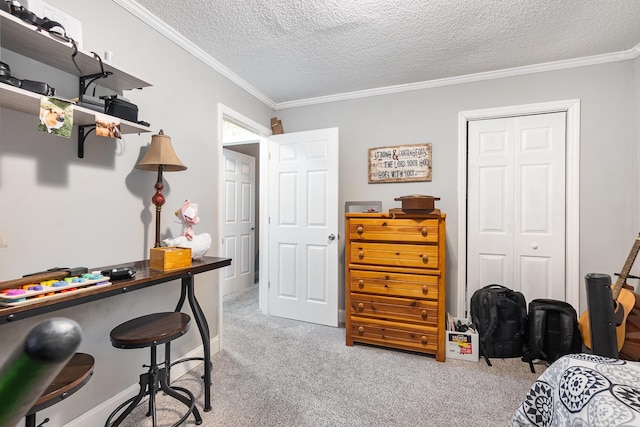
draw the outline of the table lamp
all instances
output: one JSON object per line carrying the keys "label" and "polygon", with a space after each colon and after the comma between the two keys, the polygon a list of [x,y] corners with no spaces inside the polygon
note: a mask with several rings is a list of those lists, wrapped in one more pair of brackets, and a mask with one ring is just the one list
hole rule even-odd
{"label": "table lamp", "polygon": [[136,169],[152,171],[157,171],[157,181],[154,187],[156,192],[151,199],[152,203],[156,206],[156,215],[155,248],[160,247],[160,237],[161,209],[165,201],[164,195],[162,194],[163,186],[163,180],[162,175],[164,171],[182,171],[188,169],[178,158],[171,144],[171,139],[160,130],[159,134],[153,135],[148,150],[140,162],[135,167]]}

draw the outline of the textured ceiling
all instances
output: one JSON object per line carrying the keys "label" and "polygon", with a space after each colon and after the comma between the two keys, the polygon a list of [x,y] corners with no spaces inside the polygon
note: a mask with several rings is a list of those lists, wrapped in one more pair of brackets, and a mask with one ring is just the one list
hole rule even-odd
{"label": "textured ceiling", "polygon": [[544,63],[640,49],[640,0],[214,0],[136,0],[139,4],[271,100],[278,103],[391,86],[421,82]]}

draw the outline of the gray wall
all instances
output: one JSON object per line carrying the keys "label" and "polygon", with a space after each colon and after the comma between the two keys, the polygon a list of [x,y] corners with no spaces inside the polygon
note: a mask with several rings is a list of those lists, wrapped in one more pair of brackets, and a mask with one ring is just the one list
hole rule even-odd
{"label": "gray wall", "polygon": [[[83,23],[84,49],[102,54],[107,49],[114,53],[113,62],[119,67],[152,82],[152,87],[124,93],[140,108],[139,118],[151,123],[152,133],[124,136],[121,143],[91,134],[87,140],[84,160],[77,157],[76,130],[70,140],[36,132],[37,117],[6,109],[0,111],[0,233],[9,247],[0,249],[0,281],[14,279],[24,274],[57,266],[79,266],[96,267],[148,258],[148,252],[154,241],[154,207],[150,202],[157,174],[133,169],[154,134],[162,128],[171,137],[176,153],[189,170],[164,174],[166,203],[163,211],[162,234],[177,236],[181,230],[172,213],[188,198],[198,203],[201,222],[194,229],[196,234],[208,231],[217,242],[218,205],[217,106],[219,102],[268,128],[273,111],[111,1],[102,1],[99,8],[82,0],[49,0],[51,4],[78,18]],[[79,349],[96,357],[95,375],[82,391],[46,411],[53,425],[62,425],[137,382],[143,363],[148,363],[148,350],[120,350],[110,347],[109,332],[116,325],[135,316],[157,311],[174,310],[181,284],[177,281],[128,294],[60,311],[54,314],[75,319],[84,328],[84,339]],[[47,66],[41,71],[29,61],[3,49],[0,60],[10,63],[15,76],[48,81],[66,98],[76,96],[77,78],[58,74]],[[214,338],[218,333],[218,274],[212,272],[196,276],[196,289]],[[48,315],[0,326],[0,363],[30,327]],[[186,354],[201,344],[194,325],[193,331],[176,341],[172,349],[176,356]],[[217,255],[215,242],[210,255]]]}
{"label": "gray wall", "polygon": [[[580,276],[590,272],[604,272],[612,275],[622,267],[638,231],[636,162],[638,158],[636,129],[638,96],[634,89],[633,61],[613,63],[393,94],[280,110],[277,114],[288,132],[330,127],[340,127],[340,204],[352,200],[383,200],[383,210],[400,206],[395,197],[419,193],[440,197],[437,207],[447,214],[447,305],[450,310],[455,308],[459,290],[457,286],[458,230],[458,182],[458,112],[463,111],[579,98],[581,103],[580,196]],[[433,180],[425,183],[367,184],[367,150],[372,147],[418,143],[431,142],[433,154]],[[344,278],[342,274],[340,306],[344,307]],[[581,298],[583,309],[586,301],[582,291]]]}
{"label": "gray wall", "polygon": [[[277,111],[287,132],[339,126],[340,130],[340,206],[347,200],[382,200],[384,210],[398,206],[395,196],[419,193],[441,197],[438,205],[447,215],[448,305],[453,308],[457,295],[457,116],[459,111],[579,98],[582,103],[580,197],[580,274],[619,271],[639,228],[638,201],[637,147],[640,61],[636,60],[352,100]],[[0,232],[9,248],[0,248],[0,280],[9,280],[30,272],[57,266],[98,266],[146,258],[153,241],[153,208],[150,203],[156,174],[133,169],[152,134],[126,135],[121,143],[89,136],[85,159],[76,158],[75,132],[71,142],[35,132],[37,118],[2,108],[0,116]],[[201,221],[195,233],[207,232],[218,239],[217,166],[216,104],[220,102],[267,127],[274,112],[112,2],[100,2],[100,12],[80,0],[49,0],[55,6],[70,13],[83,22],[85,50],[113,51],[115,64],[154,83],[154,87],[124,93],[140,107],[140,118],[150,122],[154,134],[161,128],[169,135],[180,158],[189,168],[186,172],[165,173],[167,203],[163,214],[163,235],[180,233],[171,213],[187,198],[199,204]],[[96,356],[96,374],[80,394],[47,410],[52,424],[62,425],[134,383],[148,357],[147,351],[117,350],[110,346],[108,334],[112,327],[139,314],[172,309],[178,294],[176,282],[57,312],[78,321],[86,332],[80,349]],[[367,151],[369,147],[432,142],[433,146],[433,181],[428,183],[367,184]],[[214,336],[217,332],[218,276],[213,272],[197,278],[199,296]],[[40,317],[0,327],[0,342],[15,343]],[[174,354],[185,354],[200,344],[195,333],[176,341]],[[24,77],[35,68],[4,50],[0,60],[11,59]],[[74,89],[76,79],[58,75],[60,88]],[[40,78],[47,81],[54,71],[45,67]],[[5,359],[10,348],[5,344],[0,352],[0,361]],[[342,308],[345,286],[341,281]]]}

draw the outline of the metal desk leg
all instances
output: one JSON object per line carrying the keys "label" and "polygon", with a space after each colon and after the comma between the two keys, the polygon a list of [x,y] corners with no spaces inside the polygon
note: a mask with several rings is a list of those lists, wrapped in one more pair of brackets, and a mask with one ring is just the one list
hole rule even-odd
{"label": "metal desk leg", "polygon": [[189,275],[188,277],[182,278],[182,284],[187,290],[187,298],[200,333],[203,344],[204,352],[204,412],[212,411],[211,400],[211,356],[209,328],[206,318],[195,296],[194,281],[193,275]]}
{"label": "metal desk leg", "polygon": [[176,307],[174,311],[176,312],[180,312],[181,311],[184,304],[186,298],[187,290],[188,285],[184,283],[184,279],[182,282],[181,290],[181,294],[179,298],[179,300]]}

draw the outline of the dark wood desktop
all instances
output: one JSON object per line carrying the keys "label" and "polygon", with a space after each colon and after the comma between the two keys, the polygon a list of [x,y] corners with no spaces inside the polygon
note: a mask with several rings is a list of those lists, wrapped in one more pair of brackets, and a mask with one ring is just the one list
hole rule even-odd
{"label": "dark wood desktop", "polygon": [[204,394],[204,411],[211,411],[211,362],[210,335],[207,321],[195,295],[194,275],[231,265],[231,258],[205,257],[201,260],[192,262],[192,266],[168,271],[158,271],[150,269],[148,260],[125,263],[89,269],[89,271],[100,271],[120,267],[131,267],[137,272],[133,278],[114,281],[110,286],[90,286],[75,292],[56,295],[51,297],[41,298],[36,301],[9,307],[0,307],[0,325],[14,322],[31,317],[56,311],[62,309],[130,292],[179,279],[181,280],[181,293],[175,311],[180,311],[187,299],[200,333],[204,350],[204,379],[205,383]]}

